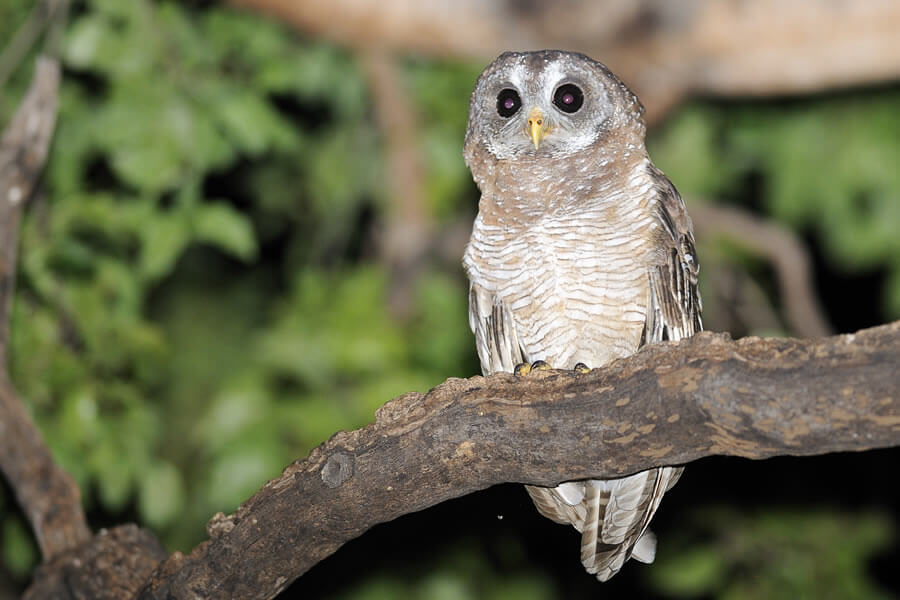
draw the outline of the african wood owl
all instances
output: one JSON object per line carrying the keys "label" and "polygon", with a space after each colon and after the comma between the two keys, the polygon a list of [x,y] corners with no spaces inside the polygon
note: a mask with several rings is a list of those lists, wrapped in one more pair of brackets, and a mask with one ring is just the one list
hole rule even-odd
{"label": "african wood owl", "polygon": [[[598,367],[631,354],[645,344],[688,337],[701,329],[701,303],[697,288],[698,265],[691,223],[682,200],[672,183],[652,164],[644,144],[643,106],[629,88],[603,65],[582,54],[549,50],[502,54],[480,75],[471,98],[464,157],[482,196],[463,264],[470,281],[469,316],[484,374],[513,370],[521,363],[544,361],[557,368]],[[615,575],[629,558],[649,563],[655,558],[655,538],[647,527],[663,496],[679,478],[682,468],[665,466],[618,479],[570,481],[553,488],[525,486],[540,513],[554,521],[571,525],[581,533],[581,559],[587,571],[604,581]]]}

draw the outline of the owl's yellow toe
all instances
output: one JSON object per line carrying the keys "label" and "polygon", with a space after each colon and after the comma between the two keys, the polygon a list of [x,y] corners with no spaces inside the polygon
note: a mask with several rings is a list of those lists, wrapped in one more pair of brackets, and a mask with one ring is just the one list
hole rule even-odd
{"label": "owl's yellow toe", "polygon": [[526,363],[521,363],[516,366],[513,373],[517,376],[524,376],[534,371],[545,371],[553,369],[546,361],[538,360],[530,364]]}

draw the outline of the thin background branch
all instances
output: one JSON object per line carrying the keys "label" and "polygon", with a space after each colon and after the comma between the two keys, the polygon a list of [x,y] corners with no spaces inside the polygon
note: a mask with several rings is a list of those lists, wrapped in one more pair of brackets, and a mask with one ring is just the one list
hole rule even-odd
{"label": "thin background branch", "polygon": [[774,268],[782,304],[789,327],[796,334],[803,337],[819,337],[830,335],[833,331],[815,294],[809,255],[805,247],[789,229],[771,221],[757,217],[738,208],[714,205],[710,203],[691,203],[690,214],[695,225],[696,237],[705,240],[721,237],[729,238],[753,253],[766,259]]}
{"label": "thin background branch", "polygon": [[38,59],[32,84],[21,105],[0,140],[0,466],[30,522],[45,560],[86,541],[90,536],[81,504],[79,490],[72,478],[56,464],[50,452],[17,396],[7,373],[8,327],[14,285],[19,222],[24,205],[33,193],[48,151],[55,123],[60,69],[57,60],[43,57]]}
{"label": "thin background branch", "polygon": [[382,260],[388,267],[392,281],[390,286],[391,294],[388,305],[394,315],[402,318],[409,314],[412,303],[412,290],[425,254],[429,250],[432,225],[425,197],[424,168],[419,147],[417,108],[393,56],[379,48],[370,48],[357,54],[369,84],[373,99],[375,116],[385,145],[386,170],[384,179],[391,202],[382,228],[377,238]]}

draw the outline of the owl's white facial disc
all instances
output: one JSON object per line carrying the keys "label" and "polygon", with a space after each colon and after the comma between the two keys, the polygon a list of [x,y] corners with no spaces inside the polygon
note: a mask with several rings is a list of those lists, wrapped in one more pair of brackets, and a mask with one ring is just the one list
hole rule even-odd
{"label": "owl's white facial disc", "polygon": [[542,51],[522,53],[505,53],[485,69],[478,81],[470,104],[469,123],[466,139],[467,157],[473,146],[481,147],[497,160],[546,157],[556,158],[572,156],[593,147],[624,121],[636,118],[640,121],[640,107],[633,95],[606,67],[581,54],[558,51]]}

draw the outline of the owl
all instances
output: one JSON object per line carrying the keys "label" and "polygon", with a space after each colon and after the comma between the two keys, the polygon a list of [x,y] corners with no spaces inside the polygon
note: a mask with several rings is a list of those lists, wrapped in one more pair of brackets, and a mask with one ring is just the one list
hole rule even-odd
{"label": "owl", "polygon": [[[697,287],[698,264],[691,223],[679,193],[649,158],[644,142],[643,106],[629,88],[602,64],[582,54],[549,50],[503,53],[478,78],[470,104],[463,156],[481,193],[478,212],[462,263],[470,282],[469,317],[484,374],[516,371],[523,375],[532,367],[576,368],[601,367],[648,344],[687,337],[701,329],[701,302]],[[683,472],[681,467],[661,467],[618,479],[569,481],[552,488],[525,486],[540,513],[559,523],[572,525],[581,535],[581,560],[587,571],[603,582],[617,573],[629,558],[648,563],[654,560],[656,541],[648,526],[662,498]]]}

